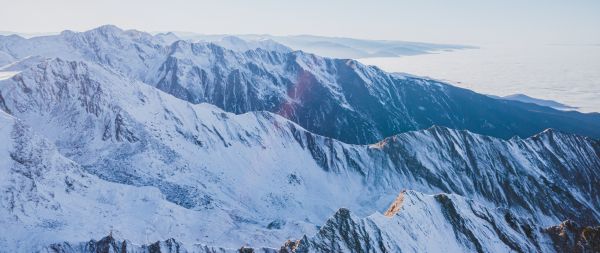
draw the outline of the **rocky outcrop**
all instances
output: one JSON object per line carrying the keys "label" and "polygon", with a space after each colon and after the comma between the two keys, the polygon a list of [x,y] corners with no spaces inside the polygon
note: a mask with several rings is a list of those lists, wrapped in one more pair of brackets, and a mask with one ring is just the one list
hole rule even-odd
{"label": "rocky outcrop", "polygon": [[[111,234],[97,241],[91,239],[89,242],[72,245],[66,242],[53,244],[50,245],[41,250],[40,253],[117,253],[176,253],[187,253],[188,251],[178,242],[174,239],[169,239],[164,241],[160,241],[147,245],[139,246],[131,243],[125,240],[120,241],[115,239]],[[206,253],[212,252],[207,250]]]}
{"label": "rocky outcrop", "polygon": [[574,222],[569,220],[567,220],[558,225],[547,228],[545,231],[551,238],[557,252],[589,253],[600,252],[600,226],[593,227],[589,226],[581,226]]}
{"label": "rocky outcrop", "polygon": [[399,212],[401,208],[404,201],[404,191],[402,191],[390,206],[385,212],[384,215],[388,217],[392,217],[397,213]]}

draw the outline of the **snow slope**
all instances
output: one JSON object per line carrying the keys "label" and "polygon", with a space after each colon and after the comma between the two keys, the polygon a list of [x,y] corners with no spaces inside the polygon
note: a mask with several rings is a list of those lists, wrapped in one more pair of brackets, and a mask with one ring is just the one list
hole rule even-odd
{"label": "snow slope", "polygon": [[161,238],[181,233],[181,227],[186,227],[185,232],[202,226],[195,222],[200,216],[165,200],[163,195],[154,187],[137,187],[107,182],[85,172],[81,166],[60,154],[51,142],[38,135],[21,122],[1,112],[1,130],[2,150],[0,166],[2,177],[0,188],[3,193],[0,199],[0,224],[2,228],[0,243],[3,252],[32,252],[58,240],[69,240],[82,241],[97,237],[104,236],[111,231],[117,235],[126,235],[132,240],[144,242],[150,239]]}

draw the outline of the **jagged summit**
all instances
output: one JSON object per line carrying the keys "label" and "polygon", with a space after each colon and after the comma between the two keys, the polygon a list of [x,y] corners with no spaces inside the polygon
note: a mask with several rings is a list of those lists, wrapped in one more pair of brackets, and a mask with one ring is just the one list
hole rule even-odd
{"label": "jagged summit", "polygon": [[[305,237],[293,244],[294,252],[440,252],[441,250],[451,252],[533,252],[538,251],[545,252],[552,251],[551,246],[547,244],[546,235],[529,220],[518,217],[509,212],[496,209],[490,209],[472,201],[450,194],[426,195],[412,191],[406,191],[406,205],[401,211],[390,217],[375,214],[364,218],[359,218],[346,209],[339,209],[334,216],[330,218],[314,237]],[[471,225],[482,223],[487,224],[478,228]]]}
{"label": "jagged summit", "polygon": [[532,138],[552,138],[555,136],[563,137],[569,135],[569,134],[559,130],[552,128],[549,128],[545,129],[539,133],[538,133],[534,135],[530,137]]}
{"label": "jagged summit", "polygon": [[102,25],[98,27],[85,31],[86,32],[98,32],[108,34],[115,34],[122,33],[124,30],[114,25],[108,24],[104,25]]}

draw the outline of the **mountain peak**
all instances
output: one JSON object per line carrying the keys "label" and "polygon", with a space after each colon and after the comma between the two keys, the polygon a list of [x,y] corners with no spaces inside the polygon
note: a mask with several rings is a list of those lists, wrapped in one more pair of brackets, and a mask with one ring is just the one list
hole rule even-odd
{"label": "mountain peak", "polygon": [[584,137],[576,134],[569,134],[553,128],[548,128],[530,137],[531,139],[544,138],[552,139],[561,138],[582,138]]}
{"label": "mountain peak", "polygon": [[153,36],[163,41],[167,44],[171,44],[177,41],[179,41],[181,40],[177,35],[172,32],[169,32],[165,33],[158,33]]}
{"label": "mountain peak", "polygon": [[87,32],[92,32],[96,31],[104,33],[110,33],[115,34],[123,32],[124,30],[114,25],[108,24],[106,24],[90,30],[86,31]]}
{"label": "mountain peak", "polygon": [[163,40],[163,44],[168,44],[172,43],[175,39],[171,37],[169,38],[162,36],[154,36],[146,32],[140,31],[133,29],[125,30],[118,27],[114,25],[106,24],[108,25],[103,25],[93,29],[83,32],[83,34],[101,34],[108,37],[115,37],[119,38],[123,37],[130,38],[136,40],[149,41],[153,39],[158,39]]}
{"label": "mountain peak", "polygon": [[557,133],[561,133],[562,132],[555,130],[557,129],[552,128],[548,128],[539,133],[543,135],[552,135]]}

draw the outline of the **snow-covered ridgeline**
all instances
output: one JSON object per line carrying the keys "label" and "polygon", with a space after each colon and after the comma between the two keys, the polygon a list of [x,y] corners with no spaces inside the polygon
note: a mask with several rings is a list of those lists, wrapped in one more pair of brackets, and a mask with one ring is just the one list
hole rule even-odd
{"label": "snow-covered ridgeline", "polygon": [[570,220],[549,228],[542,228],[531,220],[517,216],[509,210],[491,208],[453,194],[427,195],[412,191],[403,191],[401,195],[402,201],[395,213],[383,215],[376,213],[364,218],[359,218],[347,209],[341,208],[324,223],[317,234],[303,237],[297,240],[288,240],[279,247],[267,248],[255,248],[244,246],[235,249],[209,246],[199,244],[189,245],[170,239],[140,246],[125,240],[115,239],[111,234],[98,241],[93,240],[83,243],[56,243],[43,248],[41,252],[66,253],[92,253],[100,249],[111,250],[115,252],[142,252],[146,253],[159,252],[268,252],[272,253],[339,252],[486,252],[569,252],[578,251],[585,252],[597,250],[596,240],[600,234],[600,227],[581,228]]}
{"label": "snow-covered ridgeline", "polygon": [[600,115],[571,112],[562,112],[539,106],[493,98],[468,91],[437,81],[405,75],[389,74],[375,67],[363,65],[355,61],[320,57],[302,52],[250,47],[250,51],[231,50],[212,43],[192,43],[180,40],[168,34],[154,35],[132,30],[125,31],[113,26],[103,26],[92,30],[79,33],[66,31],[58,35],[26,39],[15,36],[0,36],[0,51],[9,56],[3,58],[18,60],[31,55],[41,55],[47,57],[59,57],[66,60],[90,61],[156,87],[179,98],[195,103],[211,103],[229,112],[240,113],[261,110],[277,113],[297,123],[312,132],[351,143],[367,144],[395,134],[412,130],[426,129],[432,125],[440,125],[508,139],[514,135],[528,137],[549,127],[586,136],[600,137]]}
{"label": "snow-covered ridgeline", "polygon": [[[529,139],[512,139],[508,141],[440,127],[397,135],[372,145],[351,145],[313,134],[280,116],[265,112],[234,115],[207,104],[193,105],[106,68],[89,63],[49,59],[30,65],[12,78],[0,82],[0,107],[55,144],[63,155],[81,165],[81,170],[117,184],[95,179],[110,190],[112,197],[96,197],[82,194],[80,200],[91,208],[68,210],[70,196],[52,198],[61,205],[61,210],[47,211],[47,207],[37,205],[26,215],[13,212],[2,217],[18,217],[4,222],[23,231],[33,231],[40,241],[83,241],[104,236],[111,231],[138,244],[174,237],[188,244],[199,243],[235,248],[243,242],[256,246],[276,246],[285,240],[315,233],[317,227],[340,207],[348,207],[362,217],[385,209],[401,189],[414,189],[428,193],[447,192],[460,194],[492,207],[501,206],[546,227],[567,218],[576,219],[585,224],[598,223],[598,190],[599,146],[596,140],[548,130]],[[16,232],[13,238],[17,244],[26,239]],[[46,226],[47,219],[58,225]],[[141,202],[152,206],[126,204]],[[74,230],[89,232],[73,235]],[[10,155],[3,158],[12,163]],[[31,204],[25,197],[20,201]],[[128,211],[119,210],[126,205]],[[86,223],[90,218],[97,222]]]}

